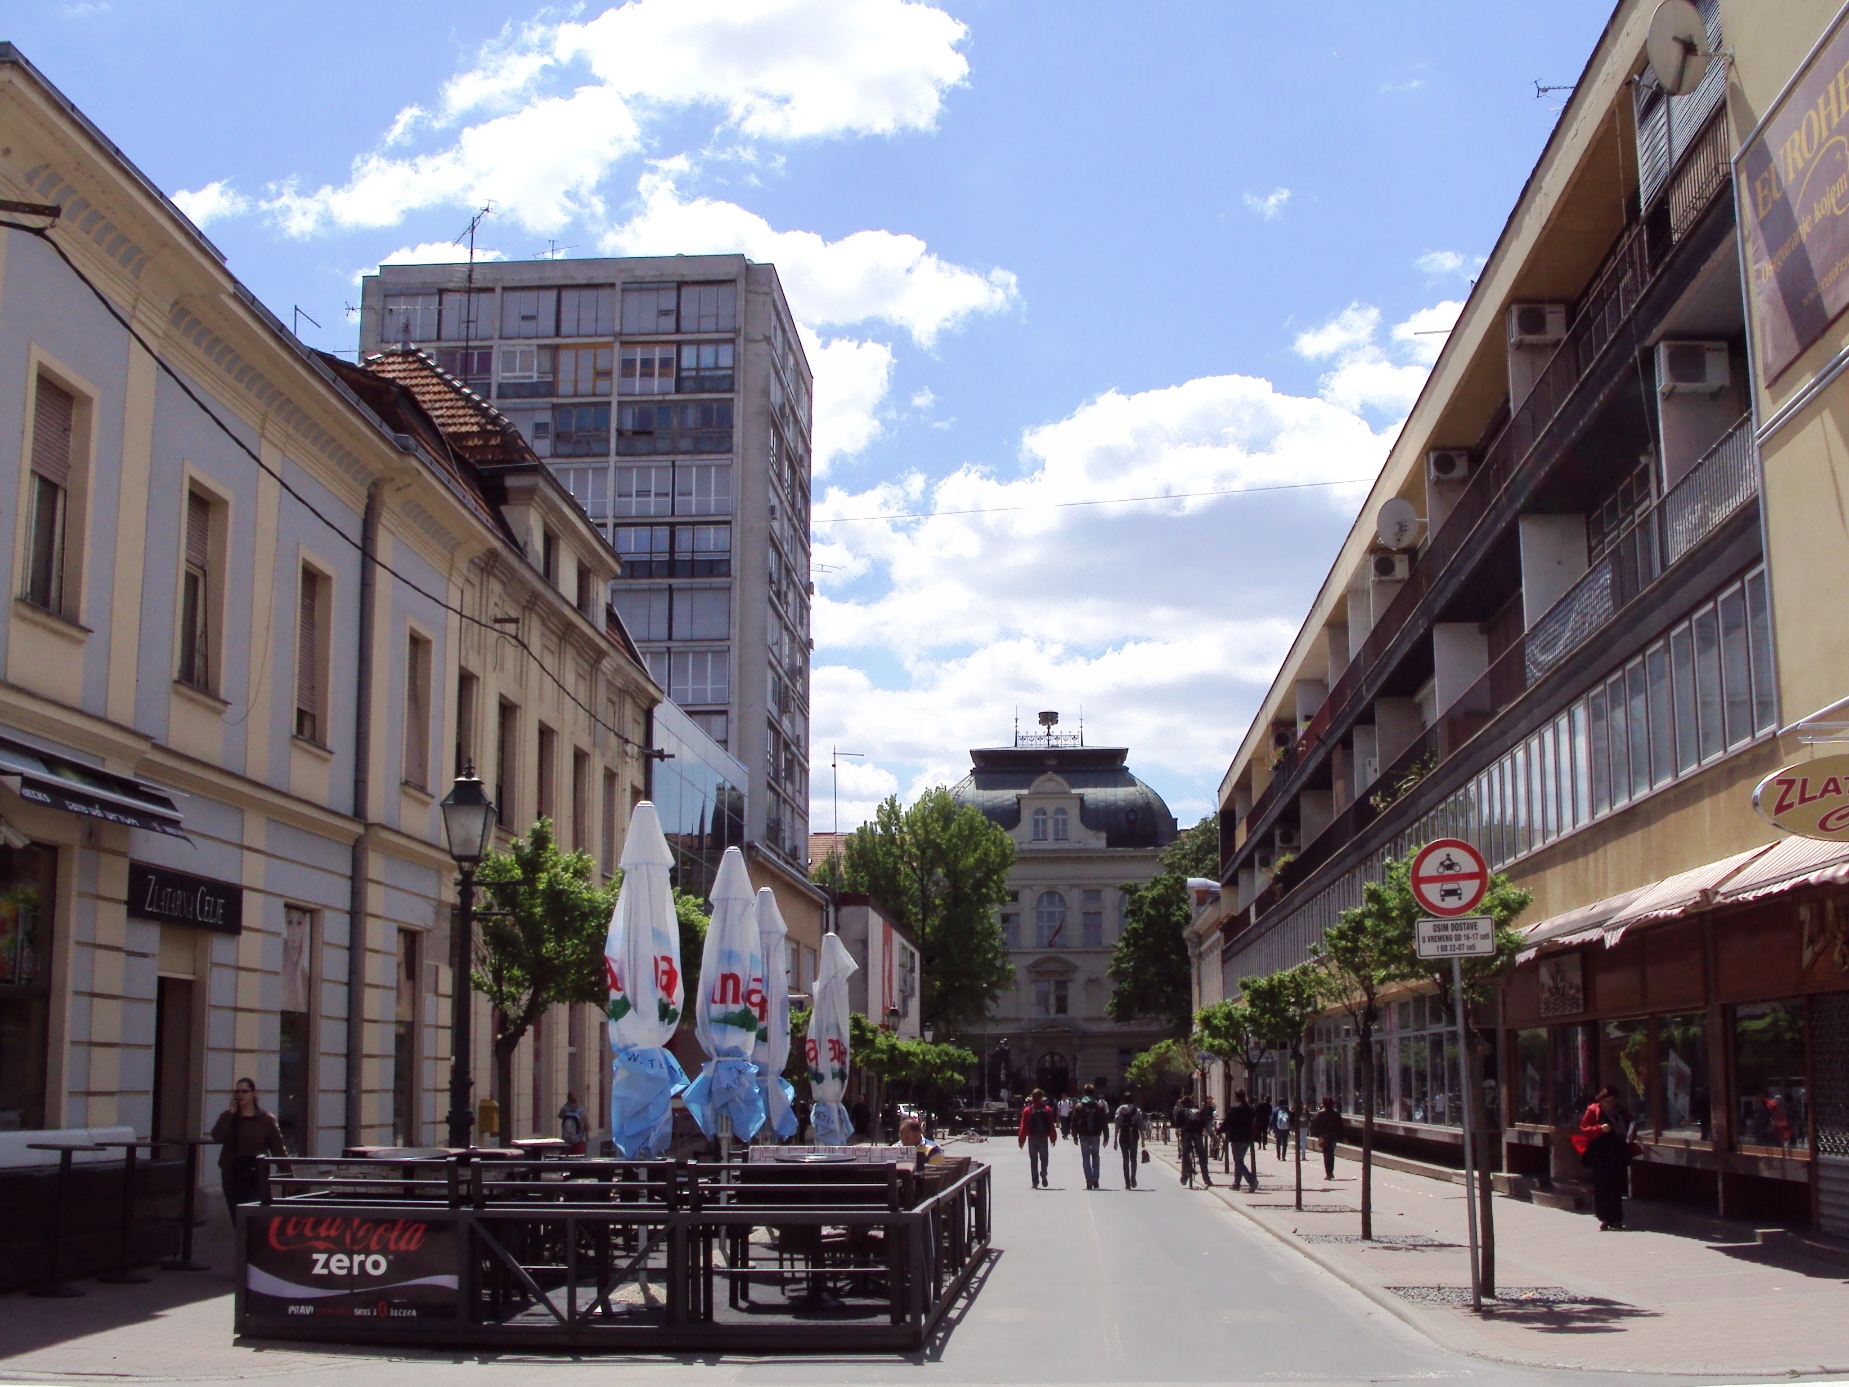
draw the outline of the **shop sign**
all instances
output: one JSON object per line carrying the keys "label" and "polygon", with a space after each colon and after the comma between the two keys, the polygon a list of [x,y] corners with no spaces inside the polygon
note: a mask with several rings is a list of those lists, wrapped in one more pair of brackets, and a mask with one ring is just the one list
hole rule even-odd
{"label": "shop sign", "polygon": [[129,867],[127,914],[132,918],[184,925],[233,935],[241,932],[243,889],[238,885],[131,861]]}
{"label": "shop sign", "polygon": [[1541,959],[1538,968],[1539,1013],[1543,1018],[1580,1015],[1585,1009],[1585,997],[1582,956],[1578,951]]}
{"label": "shop sign", "polygon": [[349,1212],[275,1213],[254,1209],[246,1214],[244,1312],[247,1318],[293,1321],[342,1318],[351,1321],[454,1320],[458,1315],[460,1253],[456,1222],[404,1217],[367,1218]]}
{"label": "shop sign", "polygon": [[1780,769],[1762,780],[1754,791],[1753,804],[1757,812],[1776,827],[1798,836],[1831,841],[1849,841],[1849,755],[1840,754],[1820,757]]}
{"label": "shop sign", "polygon": [[1849,28],[1839,26],[1808,63],[1738,156],[1736,177],[1759,359],[1766,384],[1777,378],[1849,305],[1849,143]]}
{"label": "shop sign", "polygon": [[1421,918],[1416,923],[1415,952],[1420,959],[1434,959],[1490,956],[1495,954],[1495,920],[1490,915],[1440,918]]}

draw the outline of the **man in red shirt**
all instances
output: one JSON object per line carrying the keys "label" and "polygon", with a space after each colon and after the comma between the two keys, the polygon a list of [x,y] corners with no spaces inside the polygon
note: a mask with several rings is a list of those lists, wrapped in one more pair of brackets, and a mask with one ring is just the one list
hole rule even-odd
{"label": "man in red shirt", "polygon": [[1026,1146],[1030,1159],[1030,1176],[1034,1188],[1044,1188],[1048,1182],[1048,1162],[1050,1146],[1058,1141],[1058,1114],[1053,1105],[1046,1100],[1043,1090],[1035,1089],[1022,1109],[1018,1133],[1018,1146]]}

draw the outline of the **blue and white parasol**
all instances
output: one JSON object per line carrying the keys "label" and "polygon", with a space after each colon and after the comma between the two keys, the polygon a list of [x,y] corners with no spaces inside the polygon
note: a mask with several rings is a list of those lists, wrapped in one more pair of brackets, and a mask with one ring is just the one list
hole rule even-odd
{"label": "blue and white parasol", "polygon": [[623,882],[607,933],[605,957],[610,992],[606,1008],[613,1059],[611,1130],[613,1145],[626,1157],[649,1160],[666,1154],[672,1136],[672,1098],[687,1087],[685,1072],[666,1047],[680,1022],[684,1004],[678,925],[670,879],[672,860],[654,804],[645,800],[634,807],[622,854]]}
{"label": "blue and white parasol", "polygon": [[695,1007],[696,1037],[709,1058],[686,1092],[685,1103],[708,1138],[721,1135],[721,1119],[729,1119],[729,1135],[748,1142],[766,1122],[765,1102],[753,1056],[767,1022],[767,999],[757,917],[757,903],[740,850],[733,846],[723,856],[712,893],[713,913],[703,949],[699,995]]}
{"label": "blue and white parasol", "polygon": [[851,1137],[853,1125],[842,1103],[849,1076],[850,1048],[848,979],[858,968],[837,934],[824,935],[804,1053],[815,1102],[812,1119],[818,1145],[847,1145]]}

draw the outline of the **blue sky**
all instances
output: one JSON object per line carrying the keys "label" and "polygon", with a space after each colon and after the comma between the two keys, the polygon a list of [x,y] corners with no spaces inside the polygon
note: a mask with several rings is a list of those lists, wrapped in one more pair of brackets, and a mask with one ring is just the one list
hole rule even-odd
{"label": "blue sky", "polygon": [[1533,89],[1575,80],[1610,11],[1588,0],[1546,4],[910,3],[906,0],[653,0],[544,9],[480,3],[269,6],[57,0],[11,13],[9,37],[212,235],[238,273],[285,321],[300,304],[312,344],[351,349],[358,274],[388,257],[439,257],[482,200],[495,202],[481,244],[501,256],[735,250],[778,263],[817,376],[814,827],[831,826],[829,746],[867,753],[840,780],[844,828],[881,796],[958,778],[970,747],[1006,739],[1015,714],[1057,707],[1095,742],[1121,744],[1186,822],[1211,807],[1214,788],[1359,502],[1372,476],[1557,116],[1562,97]]}

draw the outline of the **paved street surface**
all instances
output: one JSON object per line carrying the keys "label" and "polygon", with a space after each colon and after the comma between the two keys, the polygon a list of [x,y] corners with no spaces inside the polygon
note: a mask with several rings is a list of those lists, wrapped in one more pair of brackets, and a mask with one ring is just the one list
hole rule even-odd
{"label": "paved street surface", "polygon": [[[556,1384],[654,1381],[667,1367],[720,1381],[879,1384],[1254,1382],[1456,1382],[1485,1387],[1537,1387],[1562,1381],[1562,1374],[1468,1356],[1433,1340],[1209,1193],[1184,1191],[1161,1160],[1143,1167],[1147,1189],[1132,1193],[1117,1188],[1116,1160],[1107,1160],[1105,1190],[1084,1192],[1075,1150],[1062,1142],[1053,1156],[1053,1188],[1035,1193],[1012,1141],[968,1147],[996,1164],[996,1253],[980,1286],[926,1353],[845,1359],[705,1357],[560,1360],[544,1356],[303,1351],[299,1346],[232,1343],[226,1248],[213,1247],[220,1269],[191,1276],[158,1272],[147,1287],[87,1286],[87,1297],[69,1302],[0,1297],[0,1380],[23,1382],[264,1380],[345,1387],[425,1387],[458,1382]],[[1570,1377],[1591,1387],[1692,1380],[1580,1371]]]}

